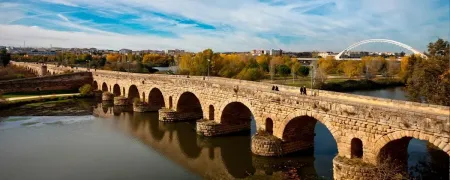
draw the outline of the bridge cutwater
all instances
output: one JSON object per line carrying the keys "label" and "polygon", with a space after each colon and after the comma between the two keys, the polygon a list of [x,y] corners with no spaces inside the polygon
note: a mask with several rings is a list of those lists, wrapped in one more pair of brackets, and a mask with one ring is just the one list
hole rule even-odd
{"label": "bridge cutwater", "polygon": [[[428,141],[435,146],[450,155],[450,121],[449,117],[450,107],[370,97],[325,91],[316,91],[315,96],[300,95],[297,87],[278,85],[280,91],[271,91],[272,84],[215,77],[188,76],[153,74],[143,74],[97,70],[90,69],[93,87],[116,96],[123,96],[131,100],[135,98],[148,102],[151,110],[159,110],[159,121],[197,121],[196,126],[197,133],[204,136],[217,136],[250,129],[250,123],[253,115],[258,130],[271,134],[276,138],[260,138],[257,133],[252,139],[251,149],[254,154],[265,156],[278,156],[291,153],[310,148],[314,145],[314,126],[317,121],[325,125],[331,133],[337,144],[338,154],[334,161],[334,179],[351,179],[356,177],[366,179],[371,179],[367,174],[367,169],[360,168],[342,159],[360,158],[364,162],[375,166],[388,156],[407,163],[407,146],[411,138]],[[48,74],[58,74],[71,69],[76,72],[87,72],[85,68],[74,69],[49,65],[43,66],[39,64],[12,62],[14,65],[26,67],[43,75]]]}

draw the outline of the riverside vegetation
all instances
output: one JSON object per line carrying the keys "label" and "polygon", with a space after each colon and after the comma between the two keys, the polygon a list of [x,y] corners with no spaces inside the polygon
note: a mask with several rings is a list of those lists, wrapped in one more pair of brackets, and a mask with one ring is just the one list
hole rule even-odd
{"label": "riverside vegetation", "polygon": [[[41,62],[48,62],[72,66],[76,65],[89,66],[83,63],[89,62],[90,67],[108,70],[125,71],[140,73],[153,73],[157,71],[152,67],[178,65],[178,74],[191,75],[207,75],[255,81],[269,81],[277,83],[300,86],[309,85],[307,77],[310,73],[310,67],[302,65],[294,58],[287,56],[273,56],[263,55],[254,57],[249,54],[231,54],[215,53],[210,48],[198,53],[187,53],[177,56],[154,54],[135,55],[131,54],[126,55],[116,54],[99,54],[75,56],[69,53],[64,53],[51,57],[25,57],[17,55],[11,56],[14,61]],[[347,60],[336,61],[333,57],[320,58],[314,72],[315,88],[337,91],[342,91],[381,88],[392,86],[405,85],[411,100],[443,105],[450,105],[450,90],[449,45],[448,41],[440,40],[428,44],[427,59],[412,55],[402,57],[400,62],[394,57],[363,57],[361,61]],[[333,76],[341,79],[337,82]],[[293,83],[287,81],[292,77]],[[296,79],[301,81],[297,83]]]}

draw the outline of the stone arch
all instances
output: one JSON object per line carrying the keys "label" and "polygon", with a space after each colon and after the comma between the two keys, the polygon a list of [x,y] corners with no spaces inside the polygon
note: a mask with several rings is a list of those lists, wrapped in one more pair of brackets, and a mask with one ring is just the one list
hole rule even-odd
{"label": "stone arch", "polygon": [[215,112],[214,106],[211,104],[212,105],[209,105],[208,114],[209,116],[208,115],[208,120],[214,120]]}
{"label": "stone arch", "polygon": [[[220,123],[227,126],[231,126],[238,127],[239,131],[248,130],[252,130],[252,115],[254,118],[254,114],[249,107],[248,107],[244,104],[238,101],[234,101],[230,103],[229,103],[221,110],[220,115],[220,120],[219,118]],[[255,119],[256,125],[258,125],[258,121],[257,123]]]}
{"label": "stone arch", "polygon": [[257,127],[259,127],[258,125],[262,123],[257,120],[259,119],[256,119],[257,115],[255,110],[250,102],[246,99],[241,98],[237,99],[232,99],[230,98],[221,103],[221,105],[218,112],[220,113],[216,113],[215,120],[216,122],[221,123],[222,123],[222,119],[221,118],[224,111],[225,107],[231,103],[236,102],[238,102],[242,104],[247,108],[250,110],[251,114],[255,117],[255,122],[256,120]]}
{"label": "stone arch", "polygon": [[132,85],[129,87],[128,94],[128,99],[130,103],[133,103],[135,98],[140,98],[140,94],[138,89],[136,85]]}
{"label": "stone arch", "polygon": [[350,146],[351,152],[351,158],[362,158],[363,156],[363,142],[358,138],[353,138],[351,141],[351,148]]}
{"label": "stone arch", "polygon": [[150,106],[152,110],[158,110],[165,106],[164,95],[163,97],[162,91],[158,88],[152,88],[149,93],[148,95],[148,99],[149,105]]}
{"label": "stone arch", "polygon": [[187,91],[186,91],[179,96],[177,103],[176,109],[177,113],[179,113],[180,116],[184,116],[186,120],[195,120],[202,119],[203,117],[203,109],[199,99],[194,93]]}
{"label": "stone arch", "polygon": [[340,144],[341,139],[340,134],[342,133],[335,128],[321,115],[310,111],[303,110],[299,110],[289,115],[277,125],[275,124],[274,136],[279,137],[288,148],[283,149],[283,152],[290,153],[310,148],[314,146],[315,131],[317,122],[319,122],[324,125],[333,138],[333,139],[336,144],[338,154],[341,153],[340,149],[342,146]]}
{"label": "stone arch", "polygon": [[121,96],[121,92],[120,87],[118,84],[114,84],[113,88],[113,92],[114,96]]}
{"label": "stone arch", "polygon": [[94,90],[98,90],[98,85],[97,81],[93,81],[92,86],[93,91]]}
{"label": "stone arch", "polygon": [[[384,152],[382,152],[389,149],[382,149],[385,148],[389,148],[389,146],[395,143],[398,150],[402,148],[398,146],[403,146],[408,145],[410,140],[413,138],[426,141],[432,144],[437,147],[448,155],[450,156],[450,144],[443,139],[444,138],[434,136],[429,134],[420,133],[417,131],[402,130],[400,131],[396,131],[385,135],[381,137],[376,140],[375,145],[372,150],[374,157],[373,159],[370,159],[371,163],[378,164],[378,159],[382,157]],[[405,152],[398,152],[407,154],[406,150]]]}
{"label": "stone arch", "polygon": [[273,134],[273,120],[271,118],[267,118],[265,122],[265,131],[270,134]]}
{"label": "stone arch", "polygon": [[341,141],[341,135],[340,137],[341,132],[336,128],[330,124],[327,120],[325,120],[324,116],[317,113],[312,113],[312,111],[303,110],[299,110],[292,113],[285,118],[278,124],[274,124],[274,128],[275,128],[274,132],[274,136],[279,137],[277,138],[282,138],[283,134],[288,123],[292,120],[297,117],[307,116],[313,118],[319,122],[320,122],[325,125],[337,143]]}
{"label": "stone arch", "polygon": [[104,92],[108,92],[108,86],[104,81],[102,84],[102,91]]}

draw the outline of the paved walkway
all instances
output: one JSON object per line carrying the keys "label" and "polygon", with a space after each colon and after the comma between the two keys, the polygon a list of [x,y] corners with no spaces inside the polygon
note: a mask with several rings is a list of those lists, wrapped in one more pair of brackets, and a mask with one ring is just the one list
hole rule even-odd
{"label": "paved walkway", "polygon": [[65,97],[79,95],[79,93],[73,93],[71,94],[54,94],[48,95],[32,96],[20,97],[6,98],[7,101],[16,101],[20,100],[35,99],[43,98],[54,97]]}

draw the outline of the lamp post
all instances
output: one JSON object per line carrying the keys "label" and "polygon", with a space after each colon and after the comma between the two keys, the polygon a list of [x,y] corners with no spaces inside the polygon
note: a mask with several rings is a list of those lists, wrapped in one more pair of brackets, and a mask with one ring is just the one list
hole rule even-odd
{"label": "lamp post", "polygon": [[313,94],[313,90],[315,82],[315,66],[313,63],[310,65],[312,68],[311,74],[312,72],[311,77],[311,97]]}
{"label": "lamp post", "polygon": [[86,63],[87,71],[91,70],[90,69],[90,60],[86,60],[87,64]]}
{"label": "lamp post", "polygon": [[131,61],[127,60],[128,66],[128,72],[130,72],[130,62]]}
{"label": "lamp post", "polygon": [[209,69],[210,63],[210,59],[206,59],[208,60],[208,65],[207,69],[208,67],[207,71],[208,79],[209,77]]}

